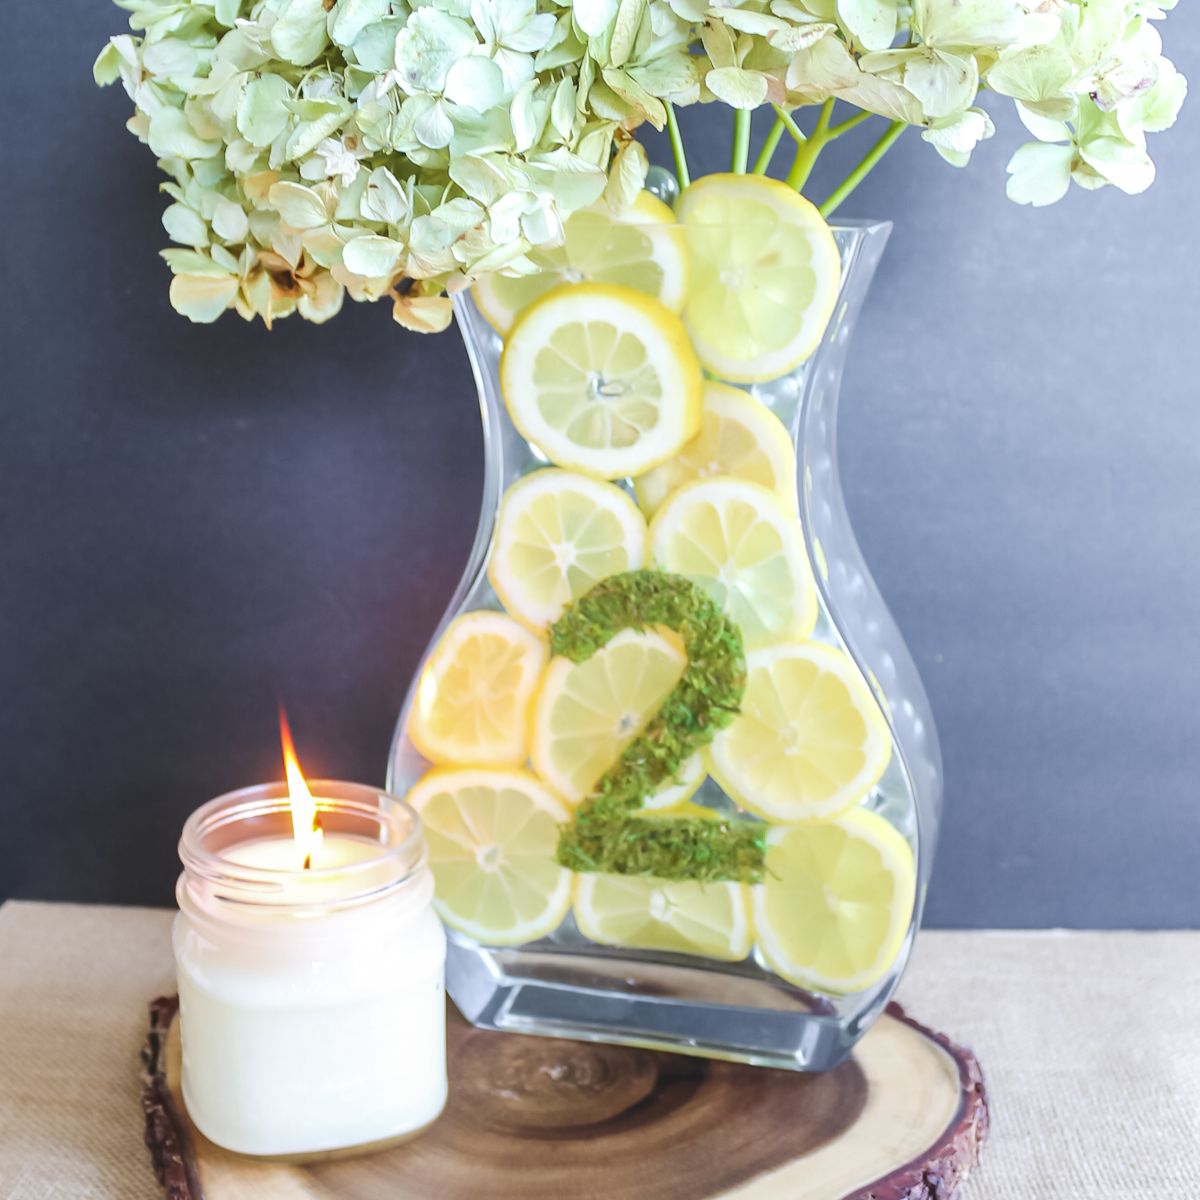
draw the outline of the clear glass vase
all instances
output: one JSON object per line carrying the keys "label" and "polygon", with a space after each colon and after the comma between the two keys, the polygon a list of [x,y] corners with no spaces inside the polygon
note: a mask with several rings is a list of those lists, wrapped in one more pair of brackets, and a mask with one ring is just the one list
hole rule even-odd
{"label": "clear glass vase", "polygon": [[[891,230],[890,222],[848,221],[832,229],[843,262],[838,300],[819,347],[806,362],[786,376],[745,389],[783,421],[795,444],[799,517],[816,587],[819,615],[810,639],[840,649],[884,717],[891,740],[890,762],[858,806],[879,815],[906,840],[914,856],[915,898],[900,948],[884,973],[860,991],[821,990],[778,975],[757,944],[741,962],[599,943],[582,936],[571,912],[551,934],[521,945],[486,945],[450,927],[446,987],[464,1015],[479,1027],[635,1045],[797,1070],[827,1070],[843,1059],[885,1006],[906,964],[919,923],[938,833],[942,794],[942,763],[929,705],[915,665],[860,554],[843,502],[836,453],[837,403],[852,331]],[[477,382],[485,446],[483,497],[478,530],[468,565],[425,660],[455,617],[474,610],[504,611],[487,573],[502,496],[515,481],[550,464],[514,427],[501,394],[498,371],[503,340],[483,318],[469,293],[455,300],[457,318]],[[389,764],[388,790],[403,797],[432,767],[408,734],[421,674],[417,672],[399,719]],[[692,802],[737,817],[747,816],[712,777],[706,777]]]}

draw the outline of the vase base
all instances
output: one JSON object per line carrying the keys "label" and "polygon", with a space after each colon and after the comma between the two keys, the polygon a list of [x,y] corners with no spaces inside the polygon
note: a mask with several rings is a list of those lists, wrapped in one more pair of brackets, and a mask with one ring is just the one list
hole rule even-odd
{"label": "vase base", "polygon": [[[792,987],[753,963],[699,963],[685,955],[653,954],[623,949],[607,956],[602,947],[555,945],[548,941],[515,948],[485,947],[451,931],[447,963],[447,990],[463,1014],[479,1028],[650,1048],[795,1071],[827,1071],[843,1061],[862,1031],[863,1011],[856,1006],[854,1017],[839,1013],[834,1002]],[[891,988],[880,988],[880,1008]]]}

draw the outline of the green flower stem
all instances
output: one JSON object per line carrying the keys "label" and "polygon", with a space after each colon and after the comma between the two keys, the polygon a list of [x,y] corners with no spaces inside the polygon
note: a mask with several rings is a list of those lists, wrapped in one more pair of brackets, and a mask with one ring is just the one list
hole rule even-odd
{"label": "green flower stem", "polygon": [[795,160],[786,181],[789,186],[800,192],[806,184],[817,159],[826,142],[830,140],[828,126],[834,103],[834,98],[830,97],[823,103],[816,127],[805,143],[799,146]]}
{"label": "green flower stem", "polygon": [[673,154],[678,185],[681,192],[690,185],[690,175],[682,138],[678,125],[674,108],[670,101],[664,101],[667,117],[668,130]]}
{"label": "green flower stem", "polygon": [[736,109],[734,115],[734,136],[731,169],[734,174],[745,174],[747,169],[751,123],[751,109]]}
{"label": "green flower stem", "polygon": [[786,128],[783,116],[778,114],[763,145],[752,169],[753,174],[762,175],[766,172]]}
{"label": "green flower stem", "polygon": [[797,145],[802,145],[807,141],[807,137],[799,127],[792,116],[779,107],[773,105],[777,118],[783,122],[786,129],[797,143]]}
{"label": "green flower stem", "polygon": [[892,121],[883,135],[847,177],[820,207],[821,215],[827,219],[865,177],[895,142],[908,125],[903,121]]}
{"label": "green flower stem", "polygon": [[828,134],[829,140],[836,139],[860,124],[874,114],[866,111],[860,111],[845,121],[829,129]]}

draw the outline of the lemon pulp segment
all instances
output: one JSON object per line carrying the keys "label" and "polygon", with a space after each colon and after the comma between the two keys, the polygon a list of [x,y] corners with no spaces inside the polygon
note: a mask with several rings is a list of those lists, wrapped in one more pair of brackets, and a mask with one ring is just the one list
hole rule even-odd
{"label": "lemon pulp segment", "polygon": [[531,756],[535,771],[561,795],[575,802],[583,799],[654,716],[663,700],[675,688],[688,662],[678,637],[667,638],[662,632],[624,629],[587,660],[577,665],[563,656],[551,659],[532,709]]}
{"label": "lemon pulp segment", "polygon": [[725,476],[688,484],[676,490],[657,512],[650,526],[650,553],[652,561],[664,570],[685,576],[705,589],[738,626],[748,647],[786,638],[807,636],[815,626],[817,615],[816,592],[799,522],[774,493],[757,484]]}
{"label": "lemon pulp segment", "polygon": [[700,432],[678,454],[634,481],[640,507],[650,518],[670,494],[685,483],[717,476],[732,476],[754,482],[775,493],[790,511],[798,511],[795,452],[789,433],[776,415],[748,393],[718,381],[705,381]]}
{"label": "lemon pulp segment", "polygon": [[644,566],[647,523],[629,496],[618,487],[563,470],[550,468],[532,473],[510,486],[502,501],[488,572],[490,581],[508,612],[535,628],[544,628],[558,619],[566,608],[603,578]]}
{"label": "lemon pulp segment", "polygon": [[560,825],[569,819],[567,808],[528,771],[434,770],[420,780],[406,798],[422,817],[435,886],[435,908],[446,923],[481,941],[493,944],[515,944],[545,936],[559,925],[570,907],[572,874],[555,861]]}
{"label": "lemon pulp segment", "polygon": [[691,280],[684,317],[702,363],[717,375],[740,383],[773,379],[793,369],[813,352],[834,309],[840,277],[840,257],[830,229],[815,207],[783,183],[758,175],[713,175],[702,178],[685,190],[679,201],[679,217],[686,230],[691,260]]}
{"label": "lemon pulp segment", "polygon": [[485,276],[472,287],[479,310],[500,334],[507,334],[520,311],[558,284],[588,281],[629,286],[657,299],[674,312],[679,312],[687,296],[688,260],[686,240],[670,208],[644,190],[627,213],[616,216],[603,201],[572,214],[565,223],[563,246],[531,249],[526,257],[540,269],[534,274],[509,276],[494,274]]}
{"label": "lemon pulp segment", "polygon": [[546,642],[502,613],[482,611],[460,615],[447,630],[422,671],[408,732],[419,751],[435,763],[519,766],[527,760],[528,708],[549,654]]}
{"label": "lemon pulp segment", "polygon": [[602,480],[644,472],[674,454],[700,427],[703,381],[699,363],[678,317],[661,304],[633,288],[585,283],[556,287],[525,309],[511,330],[500,360],[500,383],[508,411],[519,432],[556,464]]}
{"label": "lemon pulp segment", "polygon": [[892,753],[890,731],[876,701],[843,652],[818,642],[779,643],[747,654],[747,684],[740,715],[714,738],[707,750],[709,769],[736,802],[765,818],[787,823],[830,819],[858,802],[879,781]]}
{"label": "lemon pulp segment", "polygon": [[706,774],[703,756],[700,751],[696,751],[683,762],[679,770],[678,779],[668,779],[653,794],[644,798],[642,807],[646,810],[653,811],[678,810],[679,806],[686,804],[704,781]]}
{"label": "lemon pulp segment", "polygon": [[600,943],[642,949],[689,953],[729,961],[738,961],[748,954],[751,944],[745,889],[737,883],[675,882],[645,877],[582,873],[577,878],[574,916],[582,934]]}
{"label": "lemon pulp segment", "polygon": [[835,993],[861,990],[882,977],[893,964],[905,937],[913,911],[915,886],[913,854],[906,840],[880,816],[862,809],[855,809],[830,822],[770,830],[764,883],[752,889],[753,920],[758,944],[772,970],[801,986]]}

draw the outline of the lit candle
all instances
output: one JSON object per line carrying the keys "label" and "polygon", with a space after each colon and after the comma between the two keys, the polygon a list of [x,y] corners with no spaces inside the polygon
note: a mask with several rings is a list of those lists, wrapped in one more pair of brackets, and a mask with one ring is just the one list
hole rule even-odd
{"label": "lit candle", "polygon": [[316,781],[311,794],[298,769],[284,722],[284,747],[290,785],[265,785],[220,797],[198,810],[186,824],[179,851],[185,868],[177,889],[180,911],[174,930],[183,1053],[182,1091],[192,1121],[207,1138],[228,1149],[253,1156],[300,1158],[391,1143],[417,1133],[436,1118],[445,1103],[444,933],[432,909],[433,883],[419,817],[401,800],[359,785]]}

